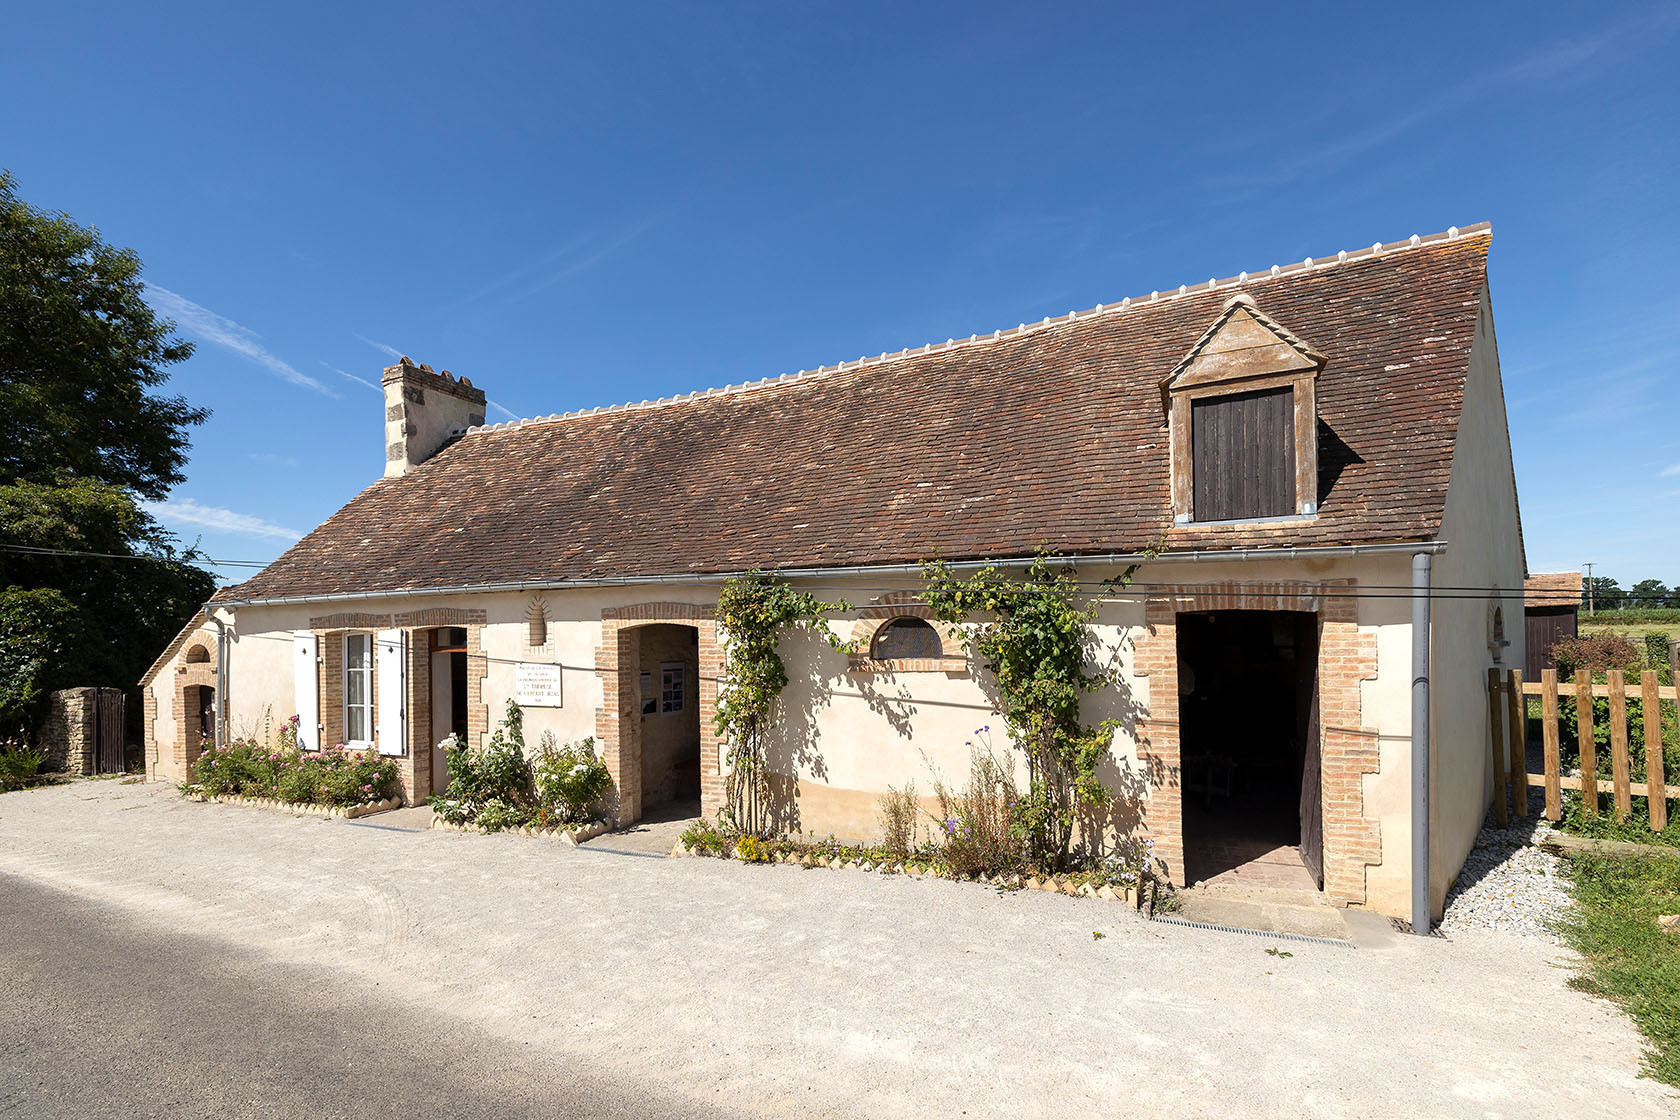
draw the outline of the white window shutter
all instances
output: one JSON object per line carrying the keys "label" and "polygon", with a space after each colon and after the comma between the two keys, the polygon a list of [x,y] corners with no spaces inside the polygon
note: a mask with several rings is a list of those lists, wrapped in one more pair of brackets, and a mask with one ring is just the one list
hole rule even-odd
{"label": "white window shutter", "polygon": [[402,755],[406,753],[406,690],[407,634],[402,629],[380,631],[377,636],[377,708],[375,736],[379,753],[386,755]]}
{"label": "white window shutter", "polygon": [[318,674],[318,644],[316,635],[309,632],[293,632],[293,652],[295,695],[295,713],[298,718],[297,742],[300,748],[307,750],[319,750],[320,722]]}

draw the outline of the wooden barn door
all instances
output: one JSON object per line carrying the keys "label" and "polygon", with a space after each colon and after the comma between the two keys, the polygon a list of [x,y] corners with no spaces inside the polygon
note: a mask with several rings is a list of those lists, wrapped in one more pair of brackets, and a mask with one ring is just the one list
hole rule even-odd
{"label": "wooden barn door", "polygon": [[93,689],[94,711],[93,725],[94,737],[94,771],[98,774],[120,774],[126,771],[124,732],[126,703],[124,694],[119,689]]}

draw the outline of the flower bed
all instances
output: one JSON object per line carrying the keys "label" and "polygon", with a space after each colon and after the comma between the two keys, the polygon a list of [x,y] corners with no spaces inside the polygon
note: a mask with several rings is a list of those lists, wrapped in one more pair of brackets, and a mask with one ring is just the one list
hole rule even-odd
{"label": "flower bed", "polygon": [[193,768],[193,781],[182,787],[184,793],[207,800],[230,799],[237,803],[252,802],[336,810],[365,807],[401,799],[396,762],[373,751],[350,750],[341,745],[316,752],[298,750],[295,736],[297,721],[295,716],[281,728],[278,747],[270,748],[251,740],[237,740],[221,747],[208,743]]}
{"label": "flower bed", "polygon": [[402,803],[400,798],[394,797],[374,802],[344,806],[328,806],[309,803],[293,803],[267,798],[232,795],[212,795],[200,793],[190,795],[195,800],[260,808],[290,813],[330,818],[352,819],[399,808]]}
{"label": "flower bed", "polygon": [[538,833],[573,832],[602,820],[602,801],[613,783],[604,762],[596,756],[592,737],[560,748],[551,733],[545,732],[533,757],[526,758],[521,708],[509,700],[504,719],[486,747],[468,747],[453,735],[439,745],[448,756],[450,782],[445,791],[430,798],[436,821],[463,831],[493,832],[511,830]]}
{"label": "flower bed", "polygon": [[764,840],[748,835],[728,837],[703,820],[687,829],[670,854],[674,856],[706,856],[750,863],[778,863],[810,868],[845,869],[986,884],[1004,890],[1037,890],[1074,896],[1125,902],[1141,909],[1152,909],[1160,886],[1154,875],[1119,860],[1087,870],[1062,873],[971,874],[953,871],[934,848],[905,857],[877,848],[845,844],[833,839],[812,843],[794,840]]}
{"label": "flower bed", "polygon": [[435,814],[430,826],[434,830],[490,834],[496,832],[506,832],[528,836],[558,840],[569,846],[576,846],[611,830],[611,825],[601,821],[571,827],[527,825],[512,827],[487,828],[474,823],[453,822]]}

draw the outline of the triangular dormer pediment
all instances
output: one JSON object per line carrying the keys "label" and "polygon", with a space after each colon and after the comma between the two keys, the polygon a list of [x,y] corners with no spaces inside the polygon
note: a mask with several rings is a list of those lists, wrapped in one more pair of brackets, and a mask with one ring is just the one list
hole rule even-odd
{"label": "triangular dormer pediment", "polygon": [[1247,294],[1233,297],[1183,358],[1160,382],[1164,397],[1177,390],[1291,373],[1314,377],[1327,361],[1324,355],[1259,309]]}

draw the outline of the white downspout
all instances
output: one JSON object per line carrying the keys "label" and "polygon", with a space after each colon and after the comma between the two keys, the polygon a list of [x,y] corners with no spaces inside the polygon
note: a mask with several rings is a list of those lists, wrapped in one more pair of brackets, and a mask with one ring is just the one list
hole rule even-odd
{"label": "white downspout", "polygon": [[226,624],[216,616],[211,605],[206,603],[204,610],[207,621],[217,628],[217,647],[214,742],[218,748],[226,745],[225,725],[226,721],[226,683],[227,673]]}
{"label": "white downspout", "polygon": [[1428,551],[1413,555],[1411,744],[1412,748],[1412,888],[1411,923],[1414,934],[1429,935],[1432,923],[1429,859],[1430,853],[1430,718],[1431,576],[1432,556]]}

